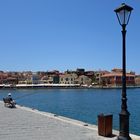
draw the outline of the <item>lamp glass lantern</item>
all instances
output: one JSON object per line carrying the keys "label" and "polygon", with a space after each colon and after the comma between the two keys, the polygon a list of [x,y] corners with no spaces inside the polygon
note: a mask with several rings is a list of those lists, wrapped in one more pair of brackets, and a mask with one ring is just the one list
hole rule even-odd
{"label": "lamp glass lantern", "polygon": [[129,6],[124,3],[122,3],[122,5],[118,8],[113,11],[115,11],[120,25],[122,26],[126,26],[128,24],[131,13],[131,12],[133,9],[133,8]]}

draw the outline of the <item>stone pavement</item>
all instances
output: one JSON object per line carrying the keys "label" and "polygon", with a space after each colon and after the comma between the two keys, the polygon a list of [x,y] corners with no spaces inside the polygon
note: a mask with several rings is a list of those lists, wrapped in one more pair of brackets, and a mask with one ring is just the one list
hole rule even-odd
{"label": "stone pavement", "polygon": [[[67,118],[61,116],[57,116],[53,114],[39,111],[34,109],[26,108],[28,107],[17,106],[17,108],[13,109],[8,108],[4,107],[3,102],[0,101],[0,140],[115,140],[116,138],[117,137],[108,138],[100,136],[98,136],[97,126],[92,125],[88,124],[88,126],[83,122],[78,121]],[[131,137],[135,139],[133,140],[140,140],[140,137],[134,135]],[[113,133],[117,133],[115,130]]]}

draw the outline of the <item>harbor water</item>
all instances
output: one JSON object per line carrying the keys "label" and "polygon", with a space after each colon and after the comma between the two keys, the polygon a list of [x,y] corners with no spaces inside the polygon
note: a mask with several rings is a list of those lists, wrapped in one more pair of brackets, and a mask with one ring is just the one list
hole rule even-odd
{"label": "harbor water", "polygon": [[[121,108],[121,89],[5,89],[1,89],[0,92],[0,100],[2,100],[9,92],[12,93],[13,98],[15,99],[17,104],[22,105],[40,110],[41,111],[50,112],[59,115],[82,121],[87,122],[85,123],[96,124],[97,126],[97,116],[102,113],[107,114],[113,114],[113,128],[117,130],[118,130],[119,126],[119,115]],[[140,135],[140,88],[133,88],[131,89],[127,89],[127,96],[128,100],[127,102],[128,106],[128,110],[130,113],[130,133],[137,134],[135,135]]]}

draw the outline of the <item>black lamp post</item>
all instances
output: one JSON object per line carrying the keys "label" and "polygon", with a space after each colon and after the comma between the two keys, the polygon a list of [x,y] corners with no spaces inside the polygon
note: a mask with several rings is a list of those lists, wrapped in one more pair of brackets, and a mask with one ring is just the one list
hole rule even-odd
{"label": "black lamp post", "polygon": [[114,10],[116,13],[119,23],[122,27],[122,40],[123,38],[122,45],[122,67],[123,71],[122,78],[122,98],[121,111],[119,115],[120,119],[120,128],[119,133],[118,140],[131,140],[131,137],[129,135],[129,116],[130,114],[127,109],[127,103],[126,86],[126,45],[125,41],[126,35],[126,29],[125,29],[127,24],[128,24],[131,13],[131,12],[133,9],[133,8],[129,6],[124,3],[122,3],[122,5],[118,8]]}

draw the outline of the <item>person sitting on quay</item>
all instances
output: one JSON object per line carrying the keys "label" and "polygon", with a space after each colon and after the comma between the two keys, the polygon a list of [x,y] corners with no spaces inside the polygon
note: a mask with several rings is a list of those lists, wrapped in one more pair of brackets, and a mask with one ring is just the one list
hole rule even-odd
{"label": "person sitting on quay", "polygon": [[8,93],[8,96],[5,98],[3,98],[5,105],[6,106],[11,108],[15,108],[15,106],[16,104],[11,95],[11,93]]}

